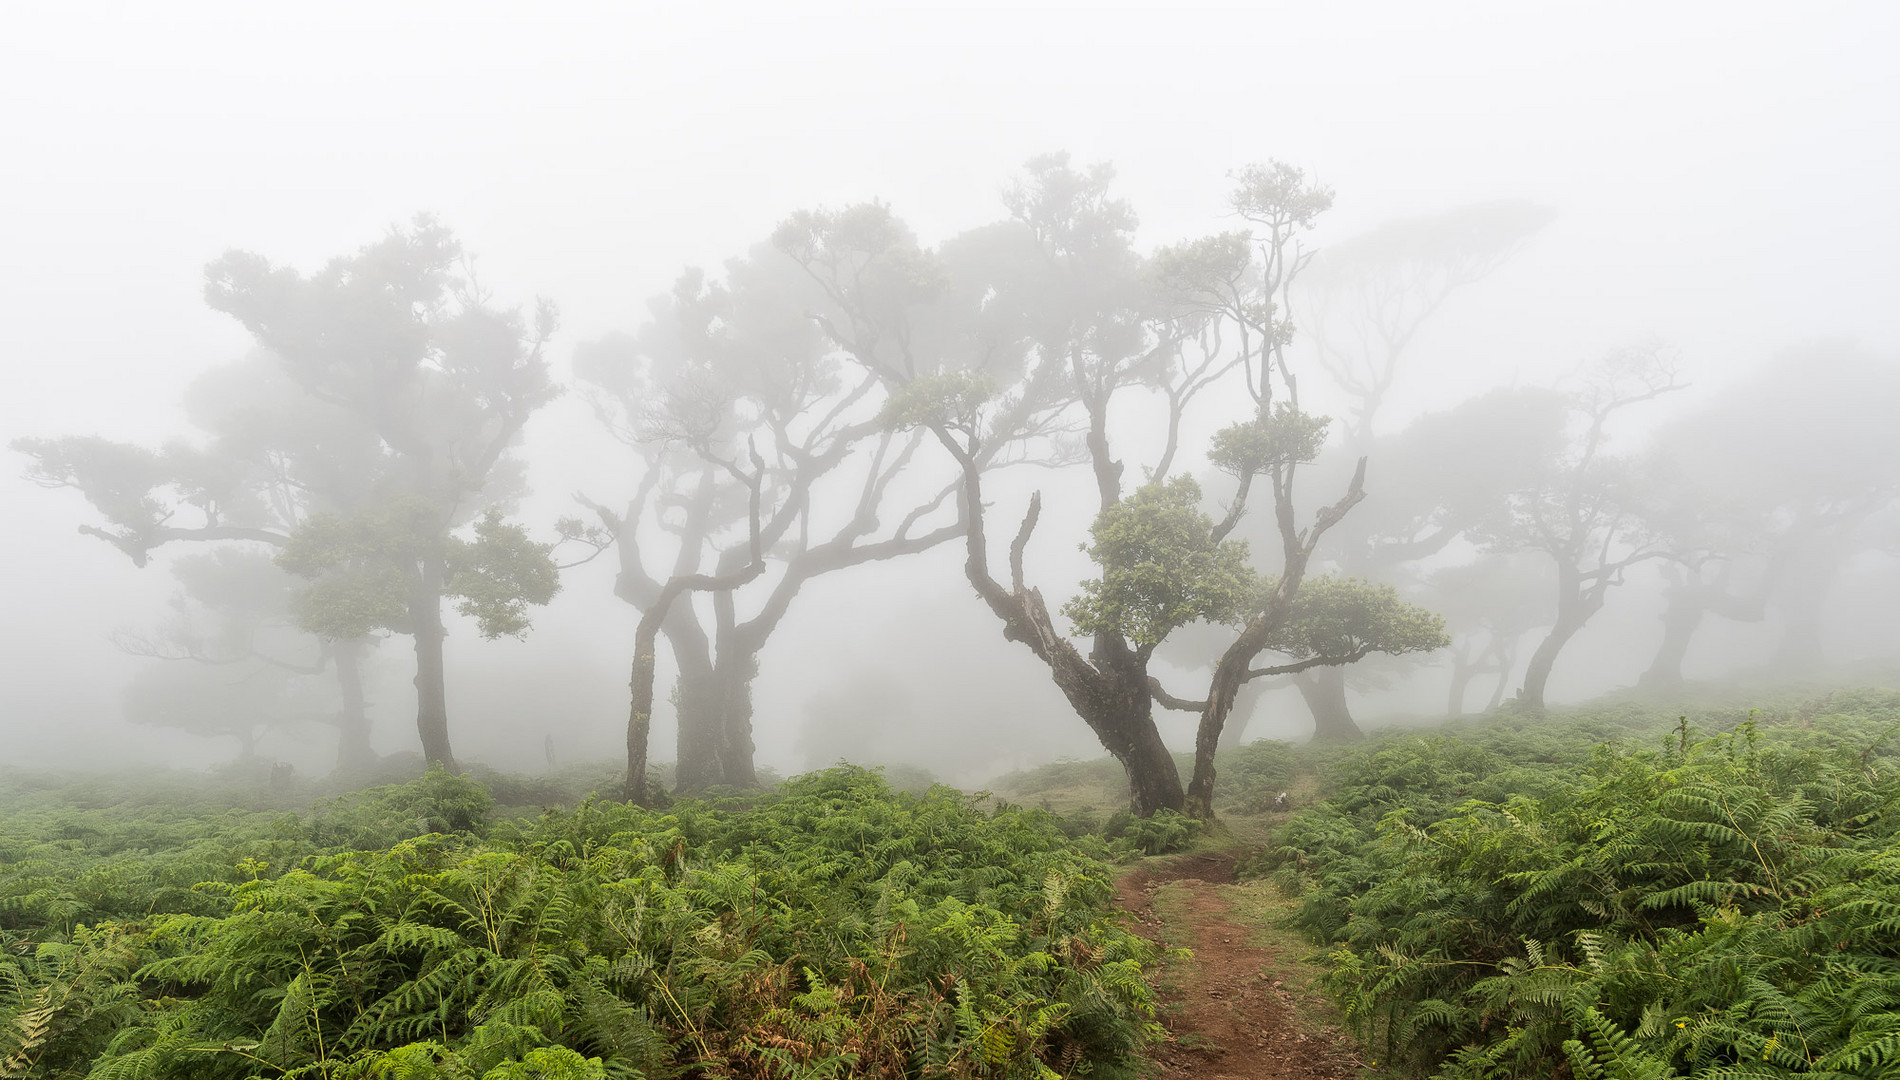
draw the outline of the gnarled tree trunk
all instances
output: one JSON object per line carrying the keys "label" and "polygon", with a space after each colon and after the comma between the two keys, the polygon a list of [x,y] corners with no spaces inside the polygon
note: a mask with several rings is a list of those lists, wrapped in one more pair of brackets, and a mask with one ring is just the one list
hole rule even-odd
{"label": "gnarled tree trunk", "polygon": [[1130,670],[1113,672],[1092,686],[1077,686],[1072,694],[1059,673],[1056,681],[1105,748],[1122,764],[1128,778],[1131,811],[1145,818],[1162,809],[1182,811],[1185,794],[1173,756],[1162,740],[1155,719],[1145,666],[1129,655]]}
{"label": "gnarled tree trunk", "polygon": [[1058,633],[1040,591],[1024,583],[1023,552],[1040,514],[1040,494],[1035,494],[1010,550],[1010,586],[1006,588],[990,574],[982,507],[980,471],[973,459],[942,431],[938,433],[964,468],[960,496],[960,519],[967,523],[965,576],[1002,624],[1005,639],[1022,643],[1047,665],[1055,684],[1113,757],[1121,762],[1129,778],[1131,810],[1144,818],[1162,809],[1183,810],[1185,805],[1179,774],[1154,722],[1147,653],[1131,648],[1119,635],[1105,632],[1094,636],[1091,655],[1085,659],[1074,643]]}
{"label": "gnarled tree trunk", "polygon": [[1123,733],[1118,739],[1123,748],[1121,754],[1111,750],[1124,767],[1129,784],[1131,810],[1139,816],[1148,817],[1163,809],[1179,812],[1184,808],[1184,790],[1173,758],[1161,740],[1151,715],[1145,718],[1132,714],[1116,719],[1115,724]]}
{"label": "gnarled tree trunk", "polygon": [[684,663],[677,694],[678,718],[676,788],[683,793],[719,786],[750,787],[757,783],[753,761],[751,681],[757,665],[754,657],[722,657],[714,664]]}
{"label": "gnarled tree trunk", "polygon": [[1524,682],[1518,694],[1519,701],[1528,708],[1540,712],[1546,708],[1547,685],[1556,660],[1566,645],[1602,606],[1612,578],[1601,570],[1590,578],[1573,566],[1560,561],[1558,567],[1559,591],[1555,622],[1533,654],[1527,666]]}
{"label": "gnarled tree trunk", "polygon": [[754,715],[752,692],[752,684],[758,669],[756,656],[734,657],[721,667],[736,668],[722,676],[725,687],[720,699],[724,707],[720,731],[719,758],[724,784],[740,788],[755,788],[758,783],[754,758],[756,747],[752,736]]}

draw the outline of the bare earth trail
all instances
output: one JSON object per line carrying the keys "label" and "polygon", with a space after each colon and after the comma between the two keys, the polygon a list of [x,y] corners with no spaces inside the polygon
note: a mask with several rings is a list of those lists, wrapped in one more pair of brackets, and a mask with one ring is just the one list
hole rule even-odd
{"label": "bare earth trail", "polygon": [[[1163,988],[1163,1021],[1174,1041],[1157,1049],[1164,1077],[1203,1080],[1353,1080],[1364,1075],[1352,1047],[1317,1018],[1325,1016],[1326,1002],[1297,995],[1282,984],[1283,950],[1252,944],[1258,929],[1231,921],[1231,902],[1222,887],[1235,882],[1235,852],[1216,852],[1149,861],[1119,878],[1117,906],[1137,919],[1139,932],[1166,945],[1192,949],[1193,960],[1168,967]],[[1167,888],[1167,920],[1155,911],[1155,891]]]}

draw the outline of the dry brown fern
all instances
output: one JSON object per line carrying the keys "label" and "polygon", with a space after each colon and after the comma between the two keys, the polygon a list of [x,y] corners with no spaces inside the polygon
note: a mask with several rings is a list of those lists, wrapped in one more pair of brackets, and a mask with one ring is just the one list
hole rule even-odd
{"label": "dry brown fern", "polygon": [[35,996],[36,1006],[17,1015],[14,1020],[19,1045],[4,1061],[0,1061],[0,1080],[26,1080],[38,1055],[34,1052],[39,1050],[48,1039],[52,1021],[58,1010],[58,1005],[50,1000],[50,987],[40,989]]}

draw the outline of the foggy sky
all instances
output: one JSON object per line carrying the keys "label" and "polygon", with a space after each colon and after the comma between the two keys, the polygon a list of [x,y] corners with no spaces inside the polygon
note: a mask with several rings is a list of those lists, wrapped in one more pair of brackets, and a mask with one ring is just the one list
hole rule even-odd
{"label": "foggy sky", "polygon": [[[556,377],[575,344],[640,321],[644,303],[689,264],[718,267],[795,209],[882,198],[929,243],[1000,215],[999,186],[1030,155],[1056,149],[1115,164],[1148,245],[1232,226],[1219,214],[1228,170],[1272,155],[1306,167],[1339,193],[1316,242],[1475,199],[1517,197],[1557,207],[1559,218],[1504,273],[1456,298],[1428,328],[1410,370],[1457,374],[1402,380],[1384,426],[1510,379],[1546,383],[1610,346],[1648,336],[1672,342],[1699,387],[1768,362],[1776,347],[1825,335],[1894,356],[1900,337],[1891,254],[1900,243],[1900,79],[1890,59],[1900,21],[1888,4],[1302,4],[1187,7],[1105,5],[562,4],[530,19],[519,4],[52,5],[8,13],[0,44],[0,316],[8,330],[0,434],[95,434],[154,443],[186,430],[175,403],[193,374],[244,352],[248,335],[201,302],[202,265],[233,246],[309,271],[420,210],[437,213],[475,254],[483,282],[504,303],[549,295],[563,308]],[[0,479],[6,594],[0,673],[0,758],[206,754],[193,739],[120,725],[118,687],[136,664],[108,642],[113,628],[148,624],[174,586],[160,559],[144,571],[74,529],[87,512],[76,492],[44,492],[17,478],[25,460],[10,453]],[[614,753],[635,613],[609,596],[612,558],[573,573],[527,643],[451,639],[451,661],[477,681],[450,682],[452,730],[472,758],[538,751],[545,730],[579,752]],[[882,636],[876,623],[842,626],[855,576],[816,587],[763,657],[758,731],[762,762],[790,764],[810,672],[862,661]],[[531,423],[525,448],[536,492],[522,516],[544,530],[578,488],[613,501],[630,485],[627,464],[571,394]],[[918,567],[863,576],[895,590],[907,579],[966,605],[959,636],[1008,650],[941,551]],[[1025,654],[1028,687],[1082,753],[1091,743]],[[526,719],[517,731],[475,731],[468,703],[484,694]],[[401,707],[379,710],[378,748],[411,748],[414,731]],[[1583,639],[1552,690],[1580,690],[1592,647]],[[671,757],[670,732],[655,731],[656,757]],[[404,642],[383,647],[400,677]]]}

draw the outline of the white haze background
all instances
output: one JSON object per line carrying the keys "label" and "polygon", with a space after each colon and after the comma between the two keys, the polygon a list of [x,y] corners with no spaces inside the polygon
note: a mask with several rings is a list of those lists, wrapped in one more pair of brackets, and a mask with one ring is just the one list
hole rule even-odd
{"label": "white haze background", "polygon": [[[1515,263],[1449,304],[1419,343],[1383,427],[1501,381],[1548,382],[1612,345],[1655,336],[1674,344],[1697,388],[1714,387],[1802,340],[1846,337],[1891,357],[1900,338],[1893,253],[1900,245],[1899,9],[1887,3],[1309,3],[1186,7],[1100,4],[50,4],[9,8],[0,42],[0,322],[6,329],[0,435],[95,434],[154,443],[185,431],[177,399],[193,373],[242,354],[247,335],[200,301],[202,264],[234,246],[309,270],[424,209],[456,229],[498,299],[555,298],[565,315],[556,372],[577,342],[638,324],[645,302],[689,263],[715,268],[795,209],[882,198],[931,242],[999,215],[998,188],[1028,156],[1053,149],[1114,163],[1149,244],[1218,230],[1226,170],[1273,155],[1308,168],[1339,192],[1318,244],[1400,216],[1501,196],[1556,206],[1561,215]],[[225,749],[120,722],[120,686],[137,662],[111,646],[114,628],[149,626],[174,588],[159,559],[146,571],[73,530],[86,511],[76,493],[35,490],[15,454],[1,479],[0,762],[198,762]],[[766,653],[757,691],[761,760],[791,768],[804,702],[848,671],[883,670],[924,698],[966,693],[960,708],[1015,711],[1021,755],[1092,752],[1087,735],[1021,648],[1007,646],[943,554],[812,588]],[[610,597],[611,558],[574,572],[527,642],[483,643],[462,626],[450,641],[452,728],[463,756],[533,767],[550,732],[566,757],[617,753],[634,612]],[[523,514],[544,529],[581,487],[612,502],[627,488],[626,460],[572,393],[533,422],[526,445],[537,493]],[[1617,638],[1642,620],[1604,618],[1558,669],[1556,697],[1595,691],[1592,657],[1621,656],[1615,682],[1638,670]],[[379,748],[413,747],[398,639],[377,702]],[[1080,572],[1064,533],[1048,530],[1042,580],[1065,589]],[[320,764],[327,747],[265,747]]]}

